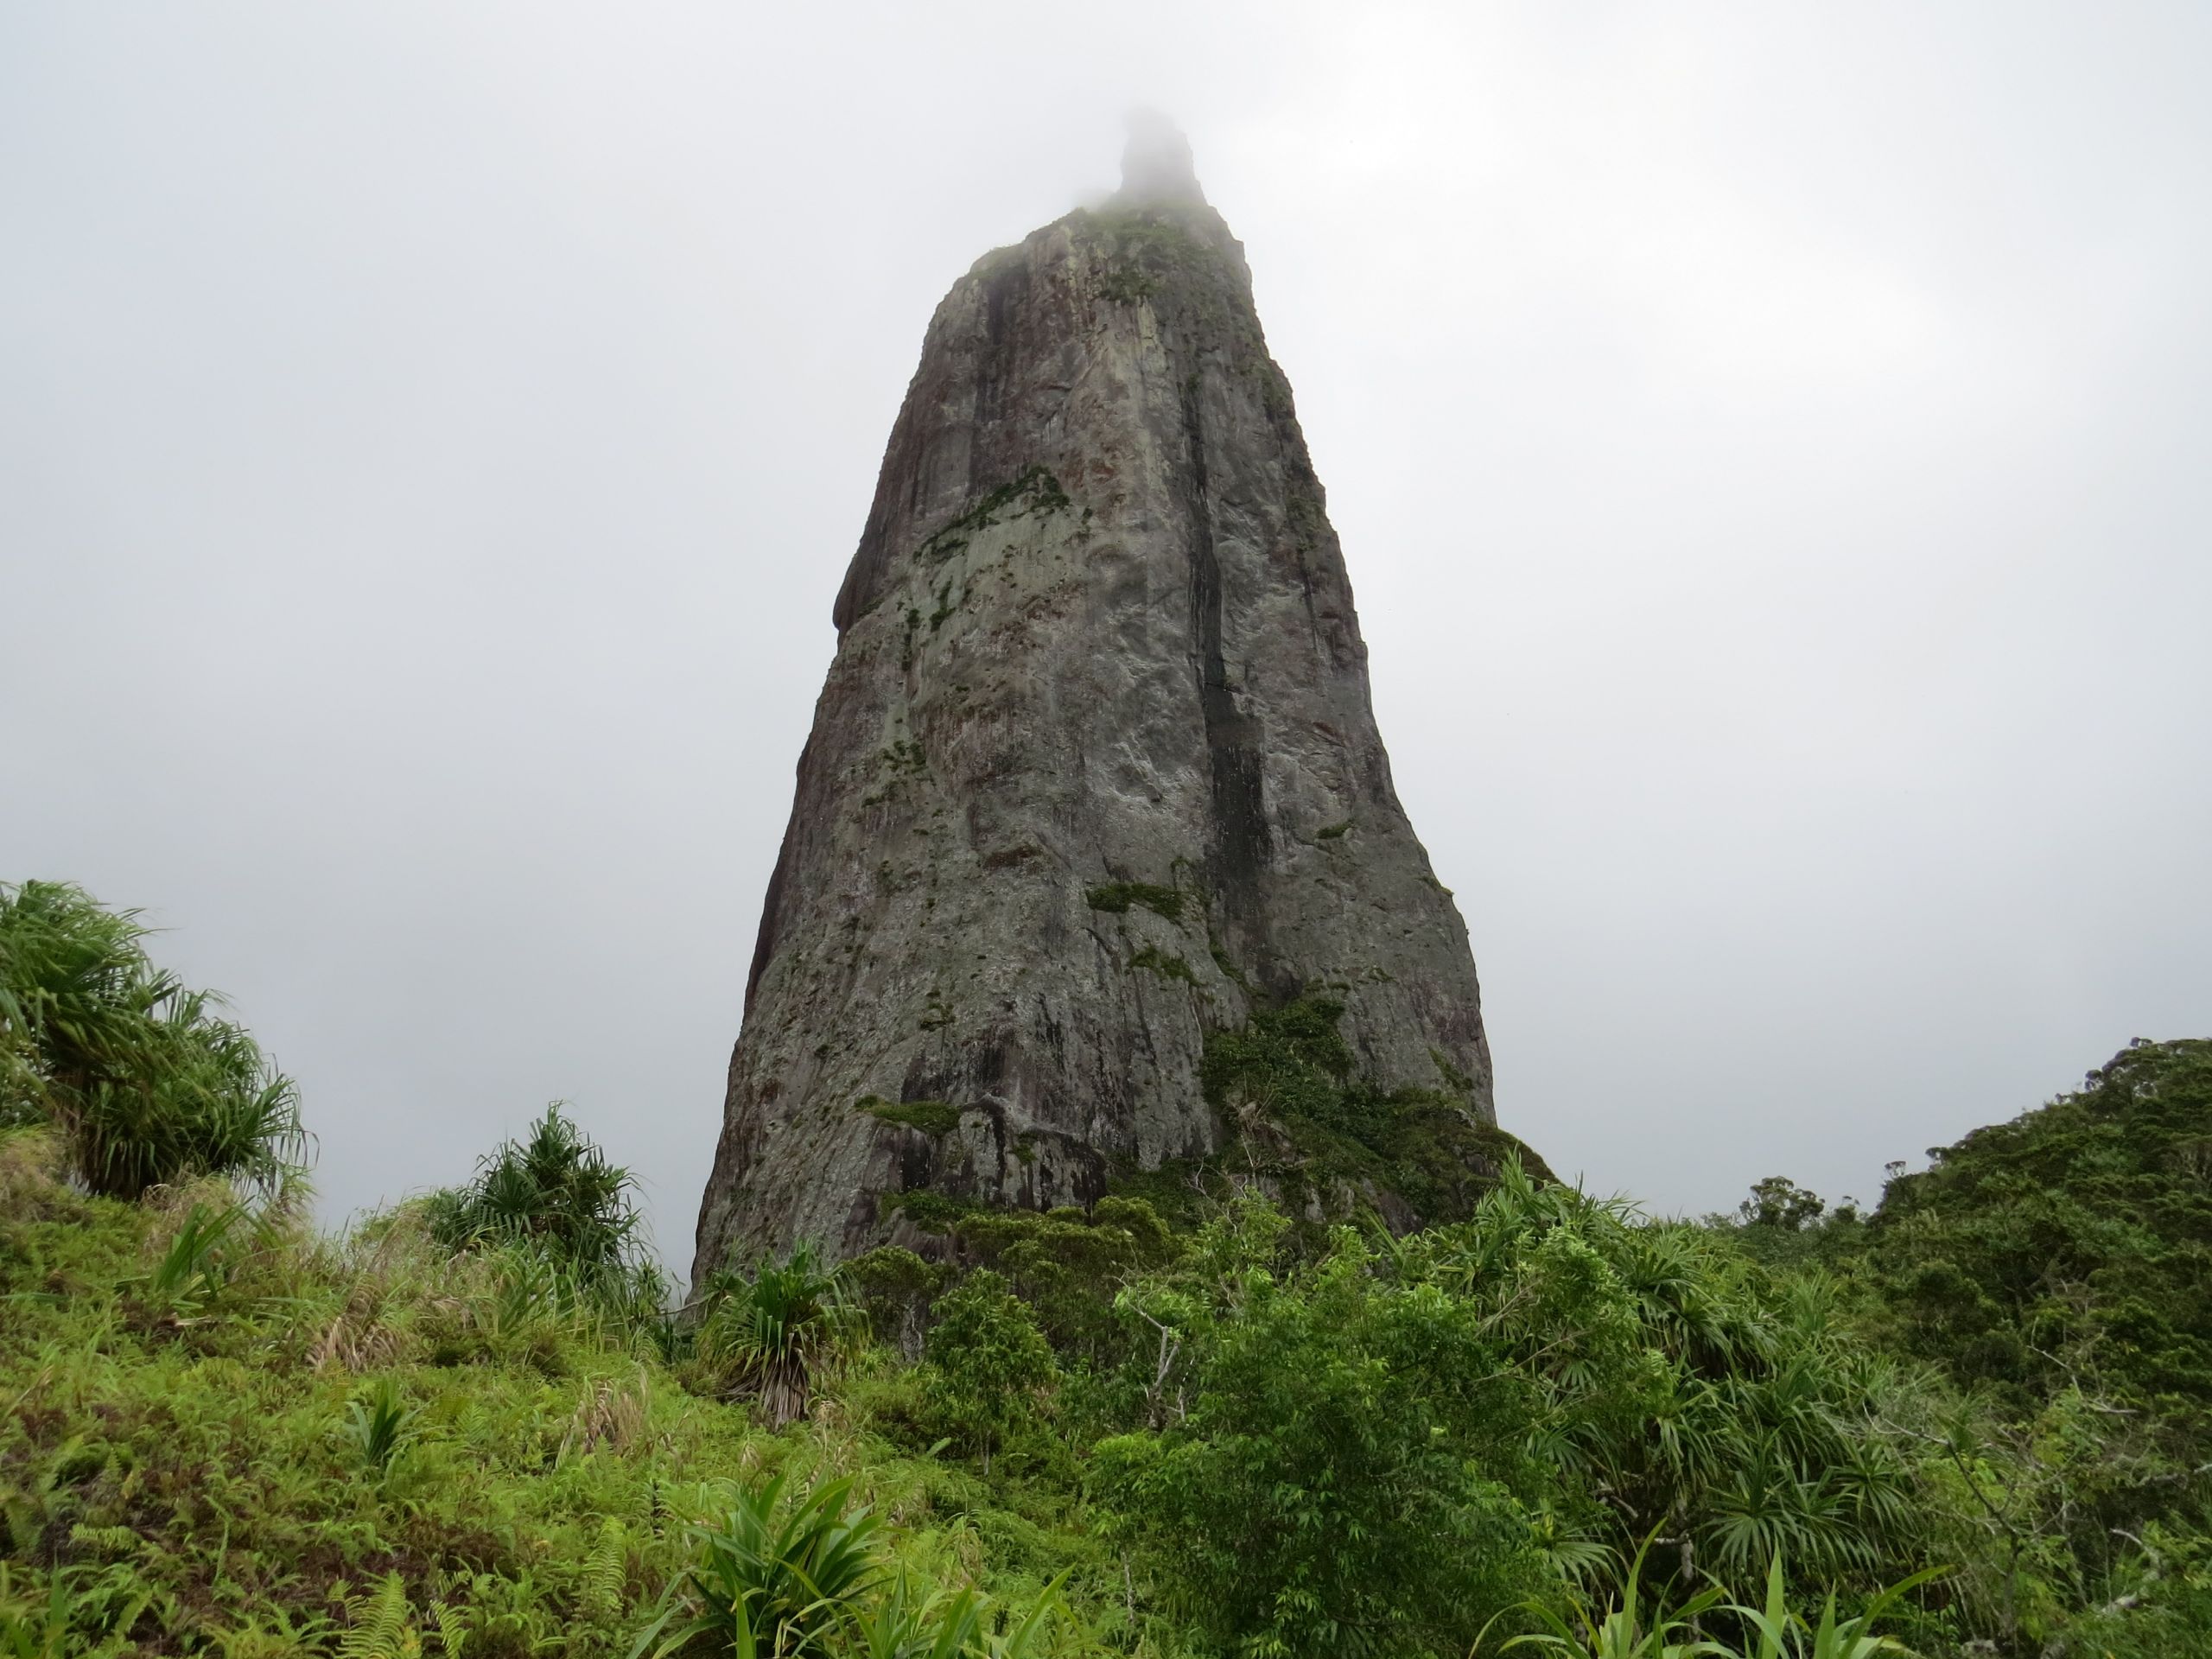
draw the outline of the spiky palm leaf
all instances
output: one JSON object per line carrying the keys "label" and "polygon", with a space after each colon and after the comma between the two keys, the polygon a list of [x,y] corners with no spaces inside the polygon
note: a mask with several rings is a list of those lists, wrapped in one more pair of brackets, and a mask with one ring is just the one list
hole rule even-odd
{"label": "spiky palm leaf", "polygon": [[784,1262],[763,1261],[751,1274],[721,1273],[710,1277],[702,1296],[696,1347],[700,1359],[720,1370],[731,1394],[754,1397],[767,1421],[776,1427],[807,1416],[815,1374],[826,1359],[857,1332],[859,1311],[846,1297],[841,1275],[810,1242],[801,1242]]}
{"label": "spiky palm leaf", "polygon": [[127,1198],[195,1173],[231,1174],[272,1192],[299,1168],[306,1149],[296,1085],[270,1065],[249,1033],[215,1014],[219,1000],[151,965],[143,946],[148,931],[131,912],[112,912],[67,884],[32,881],[0,888],[0,1122],[41,1115],[61,1129],[79,1177],[96,1192]]}

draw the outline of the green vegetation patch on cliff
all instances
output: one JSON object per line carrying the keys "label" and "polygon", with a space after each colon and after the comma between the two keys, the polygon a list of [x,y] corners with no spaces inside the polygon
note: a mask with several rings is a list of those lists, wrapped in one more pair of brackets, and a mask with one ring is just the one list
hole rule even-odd
{"label": "green vegetation patch on cliff", "polygon": [[1330,1211],[1335,1191],[1371,1185],[1395,1193],[1428,1223],[1464,1217],[1512,1157],[1541,1182],[1557,1179],[1541,1158],[1511,1135],[1478,1120],[1462,1099],[1444,1091],[1412,1087],[1382,1090],[1356,1077],[1354,1056],[1340,1031],[1344,1004],[1311,994],[1274,1007],[1256,1009],[1242,1029],[1213,1033],[1207,1040],[1199,1073],[1208,1103],[1226,1115],[1240,1105],[1255,1108],[1288,1136],[1298,1154],[1270,1172],[1294,1202],[1310,1195]]}
{"label": "green vegetation patch on cliff", "polygon": [[1197,988],[1198,982],[1188,962],[1179,956],[1160,952],[1154,946],[1146,945],[1133,954],[1128,965],[1131,970],[1147,969],[1163,978],[1179,981]]}
{"label": "green vegetation patch on cliff", "polygon": [[933,1137],[946,1135],[958,1127],[962,1109],[951,1103],[931,1099],[894,1102],[873,1095],[861,1097],[855,1104],[861,1110],[882,1122],[918,1130]]}
{"label": "green vegetation patch on cliff", "polygon": [[936,531],[917,548],[916,557],[925,563],[940,564],[964,549],[977,533],[1000,522],[1026,517],[1043,517],[1070,507],[1071,500],[1052,472],[1040,465],[1032,465],[1009,481],[993,489],[974,506]]}
{"label": "green vegetation patch on cliff", "polygon": [[[1124,305],[1148,300],[1165,322],[1192,327],[1196,337],[1218,340],[1231,346],[1233,365],[1240,373],[1270,368],[1244,274],[1232,254],[1203,230],[1203,219],[1173,207],[1144,207],[1078,212],[1071,222],[1094,239],[1104,269],[1100,291],[1108,299]],[[1280,402],[1287,408],[1287,386],[1282,387]],[[1263,401],[1272,396],[1263,385]]]}
{"label": "green vegetation patch on cliff", "polygon": [[1086,906],[1095,912],[1125,915],[1134,906],[1149,910],[1173,923],[1180,924],[1189,896],[1174,887],[1137,882],[1117,882],[1086,888],[1084,895]]}

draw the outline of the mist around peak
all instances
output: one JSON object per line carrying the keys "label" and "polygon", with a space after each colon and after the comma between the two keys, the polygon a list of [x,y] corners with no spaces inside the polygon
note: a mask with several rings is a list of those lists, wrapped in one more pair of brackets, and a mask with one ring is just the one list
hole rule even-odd
{"label": "mist around peak", "polygon": [[1187,137],[1171,118],[1154,108],[1142,106],[1132,110],[1126,118],[1128,137],[1123,154],[1122,186],[1116,200],[1125,206],[1209,205],[1196,175],[1192,150]]}

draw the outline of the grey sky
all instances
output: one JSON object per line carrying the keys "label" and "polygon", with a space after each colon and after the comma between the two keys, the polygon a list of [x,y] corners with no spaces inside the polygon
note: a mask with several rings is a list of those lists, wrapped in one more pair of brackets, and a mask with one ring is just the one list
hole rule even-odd
{"label": "grey sky", "polygon": [[2201,5],[1461,6],[38,5],[4,0],[0,48],[0,878],[69,877],[172,928],[163,955],[222,989],[305,1088],[331,1214],[450,1179],[556,1096],[646,1179],[668,1254],[686,1255],[758,911],[832,636],[828,613],[931,306],[971,260],[1114,183],[1122,110],[1149,101],[1183,121],[1211,197],[1245,240],[1271,345],[1290,377],[1360,599],[1379,716],[1408,810],[1470,921],[1495,1050],[1500,1116],[1564,1169],[1669,1208],[1720,1208],[1769,1172],[1872,1198],[1883,1166],[2061,1090],[2131,1037],[2212,1033],[2212,10]]}

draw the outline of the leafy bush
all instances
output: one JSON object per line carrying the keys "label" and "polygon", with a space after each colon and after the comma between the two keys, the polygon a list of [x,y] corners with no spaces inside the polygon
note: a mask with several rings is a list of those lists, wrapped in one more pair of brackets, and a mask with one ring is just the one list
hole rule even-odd
{"label": "leafy bush", "polygon": [[1003,1279],[989,1270],[979,1270],[940,1300],[925,1350],[929,1368],[927,1390],[947,1427],[977,1453],[988,1476],[994,1451],[1003,1444],[1009,1431],[1035,1416],[1037,1394],[1056,1378],[1058,1368],[1029,1307],[1009,1292]]}
{"label": "leafy bush", "polygon": [[1547,1578],[1605,1577],[1604,1561],[1657,1529],[1675,1541],[1668,1573],[1688,1586],[1705,1565],[1740,1581],[1783,1547],[1823,1582],[1872,1588],[1913,1563],[1927,1536],[1916,1505],[1929,1486],[1919,1444],[1883,1417],[1910,1404],[1896,1369],[1852,1340],[1817,1286],[1777,1287],[1720,1241],[1695,1229],[1643,1224],[1627,1209],[1534,1182],[1512,1166],[1467,1224],[1390,1242],[1339,1230],[1318,1263],[1285,1256],[1283,1219],[1249,1201],[1205,1232],[1175,1269],[1140,1281],[1122,1298],[1137,1336],[1127,1363],[1141,1385],[1147,1428],[1099,1446],[1100,1488],[1171,1605],[1224,1649],[1262,1634],[1273,1651],[1410,1653],[1465,1646],[1485,1620]]}
{"label": "leafy bush", "polygon": [[803,1241],[782,1263],[765,1260],[750,1274],[722,1273],[710,1277],[701,1295],[696,1351],[727,1394],[754,1399],[770,1425],[776,1427],[807,1417],[815,1373],[858,1332],[859,1314],[844,1295],[840,1274],[824,1265],[817,1247]]}
{"label": "leafy bush", "polygon": [[95,1192],[124,1198],[201,1173],[232,1175],[270,1191],[298,1169],[304,1150],[296,1088],[270,1065],[245,1028],[214,1015],[219,999],[153,967],[142,945],[147,933],[130,912],[111,912],[68,884],[30,881],[0,888],[0,1123],[49,1120],[63,1133],[76,1174]]}
{"label": "leafy bush", "polygon": [[636,1180],[627,1169],[613,1165],[600,1147],[578,1130],[555,1101],[524,1138],[503,1142],[480,1162],[476,1179],[467,1186],[433,1193],[428,1205],[433,1236],[456,1249],[493,1243],[526,1243],[566,1267],[588,1274],[618,1274],[633,1259],[641,1219],[635,1200]]}
{"label": "leafy bush", "polygon": [[1216,1296],[1202,1302],[1186,1287],[1156,1284],[1134,1294],[1128,1303],[1194,1347],[1187,1409],[1169,1404],[1166,1428],[1107,1441],[1099,1449],[1100,1484],[1126,1537],[1141,1546],[1173,1613],[1219,1648],[1287,1656],[1463,1651],[1490,1616],[1535,1589],[1536,1562],[1513,1496],[1468,1455],[1489,1358],[1463,1310],[1435,1294],[1399,1295],[1376,1283],[1363,1248],[1349,1236],[1313,1271],[1281,1278],[1269,1259],[1281,1220],[1249,1208],[1203,1248],[1223,1272]]}
{"label": "leafy bush", "polygon": [[880,1583],[884,1571],[874,1545],[880,1525],[864,1506],[848,1510],[851,1480],[830,1481],[785,1501],[786,1477],[779,1475],[758,1489],[739,1488],[716,1522],[687,1527],[696,1549],[693,1559],[671,1592],[671,1605],[639,1639],[632,1653],[666,1656],[704,1636],[727,1652],[798,1655],[817,1649],[836,1625],[852,1617],[861,1599]]}

